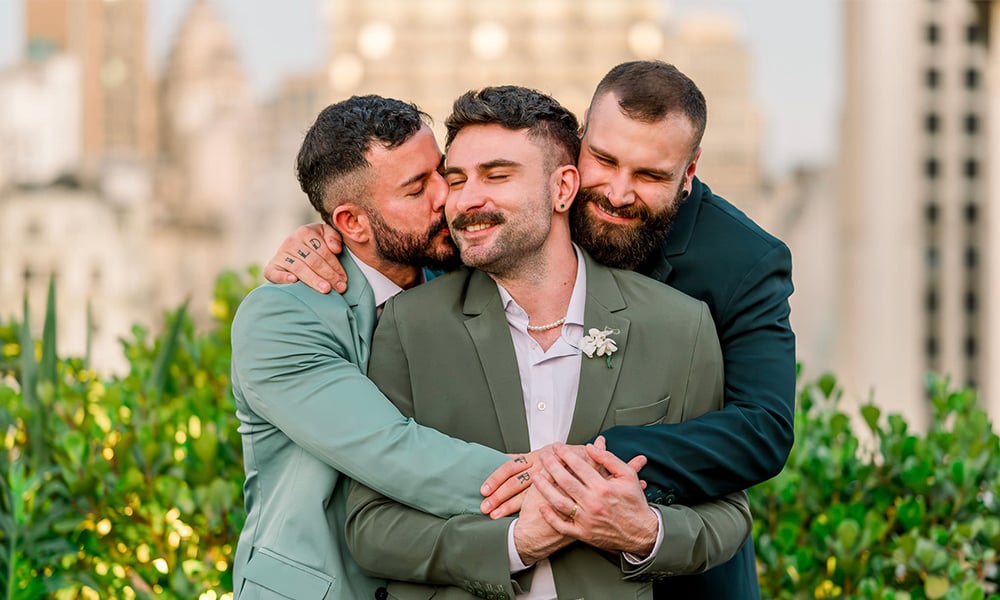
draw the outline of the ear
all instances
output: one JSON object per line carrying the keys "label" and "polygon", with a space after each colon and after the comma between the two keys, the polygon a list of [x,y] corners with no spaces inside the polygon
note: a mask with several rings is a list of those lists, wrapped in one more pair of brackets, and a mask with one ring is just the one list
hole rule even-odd
{"label": "ear", "polygon": [[365,210],[352,202],[345,202],[333,210],[332,217],[332,223],[341,233],[345,237],[359,244],[367,243],[371,238],[371,227],[369,218]]}
{"label": "ear", "polygon": [[553,210],[557,213],[563,213],[568,212],[574,200],[579,189],[580,179],[579,173],[576,167],[572,165],[562,165],[554,171],[551,179],[553,188],[552,192]]}
{"label": "ear", "polygon": [[702,148],[699,146],[695,151],[691,160],[685,170],[685,177],[684,186],[690,193],[690,189],[696,170],[696,166],[702,152]]}

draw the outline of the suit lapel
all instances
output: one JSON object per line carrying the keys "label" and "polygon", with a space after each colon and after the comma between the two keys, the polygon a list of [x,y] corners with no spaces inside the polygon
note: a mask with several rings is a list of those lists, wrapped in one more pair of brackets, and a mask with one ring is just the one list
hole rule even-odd
{"label": "suit lapel", "polygon": [[368,362],[370,355],[370,345],[376,322],[376,317],[374,293],[367,279],[355,263],[349,253],[345,252],[339,256],[349,282],[348,288],[342,296],[351,308],[350,326],[357,342],[356,347],[358,351],[358,364],[364,373],[367,369]]}
{"label": "suit lapel", "polygon": [[605,357],[588,358],[585,354],[581,358],[580,382],[576,406],[567,442],[576,444],[585,442],[599,433],[612,400],[621,370],[622,362],[626,355],[630,321],[617,313],[627,306],[611,270],[597,264],[584,252],[587,275],[587,296],[584,323],[584,334],[588,336],[590,328],[618,330],[609,336],[616,341],[618,350],[611,355],[612,368],[608,368]]}
{"label": "suit lapel", "polygon": [[469,317],[465,323],[479,357],[487,382],[507,452],[528,452],[530,447],[522,390],[516,356],[500,297],[494,281],[481,271],[473,270],[470,275],[463,311]]}

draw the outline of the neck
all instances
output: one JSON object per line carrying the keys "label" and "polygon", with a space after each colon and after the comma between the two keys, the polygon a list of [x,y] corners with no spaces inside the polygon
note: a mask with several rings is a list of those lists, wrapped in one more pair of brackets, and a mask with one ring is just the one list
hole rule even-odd
{"label": "neck", "polygon": [[345,238],[345,245],[357,258],[381,273],[401,288],[405,290],[413,287],[421,282],[421,271],[419,267],[392,262],[381,258],[373,244],[359,244],[349,243]]}
{"label": "neck", "polygon": [[[519,269],[517,273],[504,277],[491,275],[529,315],[529,325],[538,326],[553,323],[566,316],[576,279],[577,267],[577,258],[574,248],[567,238],[564,243],[553,244],[530,268]],[[560,328],[556,327],[549,331],[559,332]]]}

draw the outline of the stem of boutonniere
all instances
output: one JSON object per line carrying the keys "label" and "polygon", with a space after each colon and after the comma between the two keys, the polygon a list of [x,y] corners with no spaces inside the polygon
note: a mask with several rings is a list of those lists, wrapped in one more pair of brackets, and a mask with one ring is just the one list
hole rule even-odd
{"label": "stem of boutonniere", "polygon": [[609,369],[613,368],[612,365],[611,360],[611,356],[610,354],[606,356],[606,362],[607,366]]}

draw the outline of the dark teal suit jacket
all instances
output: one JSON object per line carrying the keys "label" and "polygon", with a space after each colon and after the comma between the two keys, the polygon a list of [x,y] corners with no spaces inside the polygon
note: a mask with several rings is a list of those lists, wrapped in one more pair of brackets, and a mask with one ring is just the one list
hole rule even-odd
{"label": "dark teal suit jacket", "polygon": [[[689,505],[753,486],[781,472],[792,445],[796,366],[794,336],[789,323],[789,297],[792,291],[790,250],[695,177],[690,197],[683,204],[659,254],[639,271],[707,303],[715,322],[723,351],[725,379],[724,409],[681,423],[639,427],[616,427],[605,432],[609,449],[624,459],[643,453],[651,461],[641,473],[648,484],[647,495],[652,503]],[[743,549],[729,562],[698,575],[674,578],[657,584],[656,598],[754,599],[760,597],[752,541],[748,540]]]}

